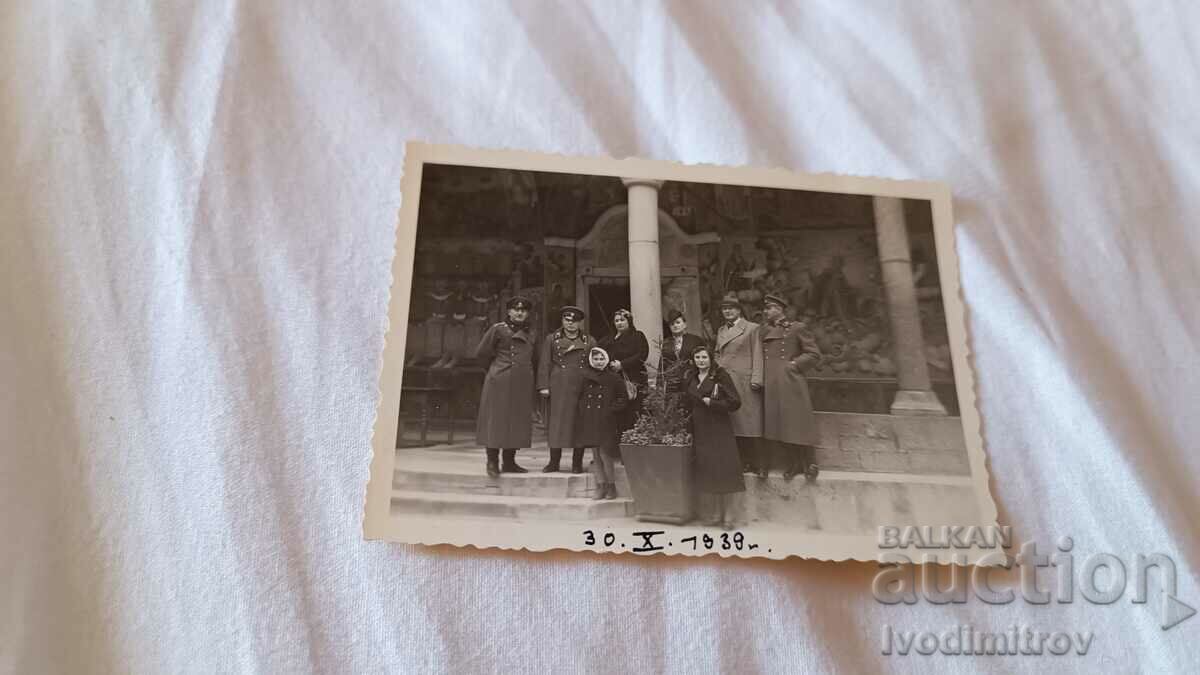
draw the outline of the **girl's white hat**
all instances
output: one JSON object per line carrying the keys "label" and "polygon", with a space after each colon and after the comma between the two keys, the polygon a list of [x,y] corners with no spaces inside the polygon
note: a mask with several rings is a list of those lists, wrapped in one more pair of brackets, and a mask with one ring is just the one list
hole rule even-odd
{"label": "girl's white hat", "polygon": [[598,347],[592,347],[589,353],[589,365],[591,365],[591,356],[597,352],[601,354],[604,358],[604,362],[600,369],[601,370],[607,367],[610,361],[611,360],[607,351],[602,348]]}

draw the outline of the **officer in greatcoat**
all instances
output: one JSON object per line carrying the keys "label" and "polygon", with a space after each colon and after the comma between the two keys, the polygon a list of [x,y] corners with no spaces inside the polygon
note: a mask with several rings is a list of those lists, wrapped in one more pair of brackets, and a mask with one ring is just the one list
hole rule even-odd
{"label": "officer in greatcoat", "polygon": [[[527,473],[526,469],[516,464],[515,455],[517,448],[530,448],[532,439],[531,421],[536,349],[536,336],[528,321],[532,303],[524,297],[516,296],[507,301],[507,320],[492,325],[483,335],[474,352],[473,357],[490,363],[484,382],[478,408],[477,429],[477,442],[487,449],[487,474],[494,477],[502,472]],[[503,464],[498,463],[503,448]]]}
{"label": "officer in greatcoat", "polygon": [[788,302],[778,295],[769,294],[764,297],[764,324],[759,328],[762,345],[764,378],[763,405],[763,438],[789,458],[783,477],[789,479],[803,471],[810,481],[817,477],[818,468],[815,462],[815,446],[818,442],[818,432],[805,373],[817,363],[821,357],[816,341],[800,323],[790,321],[785,314]]}
{"label": "officer in greatcoat", "polygon": [[574,424],[578,400],[590,350],[596,345],[595,339],[583,331],[582,321],[586,318],[583,310],[574,306],[564,306],[560,312],[561,327],[549,335],[544,342],[538,368],[537,387],[542,397],[548,400],[547,443],[550,449],[550,459],[542,472],[549,473],[558,471],[564,446],[573,448],[571,471],[576,474],[583,473],[584,447],[575,447]]}
{"label": "officer in greatcoat", "polygon": [[744,471],[761,471],[767,461],[759,447],[763,429],[762,387],[763,383],[763,367],[762,344],[758,335],[759,325],[742,317],[741,305],[735,298],[725,297],[720,306],[724,322],[717,331],[715,354],[716,361],[731,377],[741,403],[739,408],[729,415]]}

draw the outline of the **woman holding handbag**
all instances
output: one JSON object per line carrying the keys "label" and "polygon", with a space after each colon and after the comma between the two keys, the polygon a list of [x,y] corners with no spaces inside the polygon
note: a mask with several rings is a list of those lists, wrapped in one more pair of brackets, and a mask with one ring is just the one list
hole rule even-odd
{"label": "woman holding handbag", "polygon": [[733,520],[729,513],[729,502],[734,494],[746,491],[730,414],[741,406],[741,401],[730,375],[714,362],[708,346],[699,346],[692,353],[693,368],[686,380],[686,393],[692,407],[693,441],[695,453],[695,483],[698,491],[711,495],[715,503],[715,516],[705,521],[705,525],[720,525],[726,529],[733,528]]}
{"label": "woman holding handbag", "polygon": [[645,361],[649,353],[649,347],[647,339],[643,333],[635,328],[631,312],[626,309],[620,309],[613,314],[613,323],[616,333],[600,341],[599,346],[605,350],[611,359],[609,368],[623,377],[627,382],[627,387],[633,395],[629,396],[630,402],[617,417],[618,433],[623,432],[634,425],[641,407],[641,394],[647,383]]}

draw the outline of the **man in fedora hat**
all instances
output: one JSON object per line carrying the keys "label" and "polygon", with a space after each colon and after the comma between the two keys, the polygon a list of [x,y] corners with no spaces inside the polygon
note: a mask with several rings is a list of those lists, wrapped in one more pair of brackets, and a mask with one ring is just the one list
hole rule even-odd
{"label": "man in fedora hat", "polygon": [[[801,471],[812,481],[818,474],[814,447],[818,441],[818,433],[805,373],[819,361],[821,356],[815,340],[800,323],[786,319],[787,301],[779,295],[769,294],[764,297],[764,317],[766,321],[760,330],[764,366],[763,439],[774,449],[778,448],[787,458],[784,479],[790,479]],[[766,466],[761,464],[759,476],[765,476]]]}
{"label": "man in fedora hat", "polygon": [[734,435],[739,449],[743,470],[754,471],[761,462],[760,440],[763,430],[762,406],[763,368],[762,344],[758,336],[759,325],[743,318],[741,305],[735,295],[727,295],[720,304],[723,323],[718,329],[715,350],[717,363],[730,374],[742,406],[730,414]]}
{"label": "man in fedora hat", "polygon": [[550,459],[542,472],[551,473],[559,471],[563,447],[573,447],[571,472],[577,474],[582,473],[584,448],[574,446],[574,423],[578,399],[587,365],[589,351],[596,345],[595,340],[583,330],[582,323],[585,315],[582,309],[568,305],[560,310],[561,327],[545,339],[538,369],[537,387],[541,396],[549,401],[549,413],[547,423],[547,443],[550,449]]}
{"label": "man in fedora hat", "polygon": [[[477,419],[477,442],[487,448],[487,474],[496,478],[501,472],[526,473],[525,469],[515,463],[516,449],[530,447],[532,439],[531,417],[532,411],[531,391],[534,385],[534,363],[536,336],[528,321],[532,304],[526,297],[516,296],[507,301],[507,316],[505,321],[494,324],[486,331],[474,351],[474,357],[490,363],[482,388]],[[503,466],[498,462],[503,448]]]}

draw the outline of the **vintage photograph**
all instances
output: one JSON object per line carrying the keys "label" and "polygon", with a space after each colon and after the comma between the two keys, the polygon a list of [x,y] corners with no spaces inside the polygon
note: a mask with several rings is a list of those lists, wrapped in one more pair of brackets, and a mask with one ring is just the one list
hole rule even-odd
{"label": "vintage photograph", "polygon": [[366,537],[411,543],[697,555],[876,560],[880,527],[996,526],[967,352],[948,187],[940,184],[630,160],[588,159],[413,144],[408,146],[390,311],[364,526]]}

